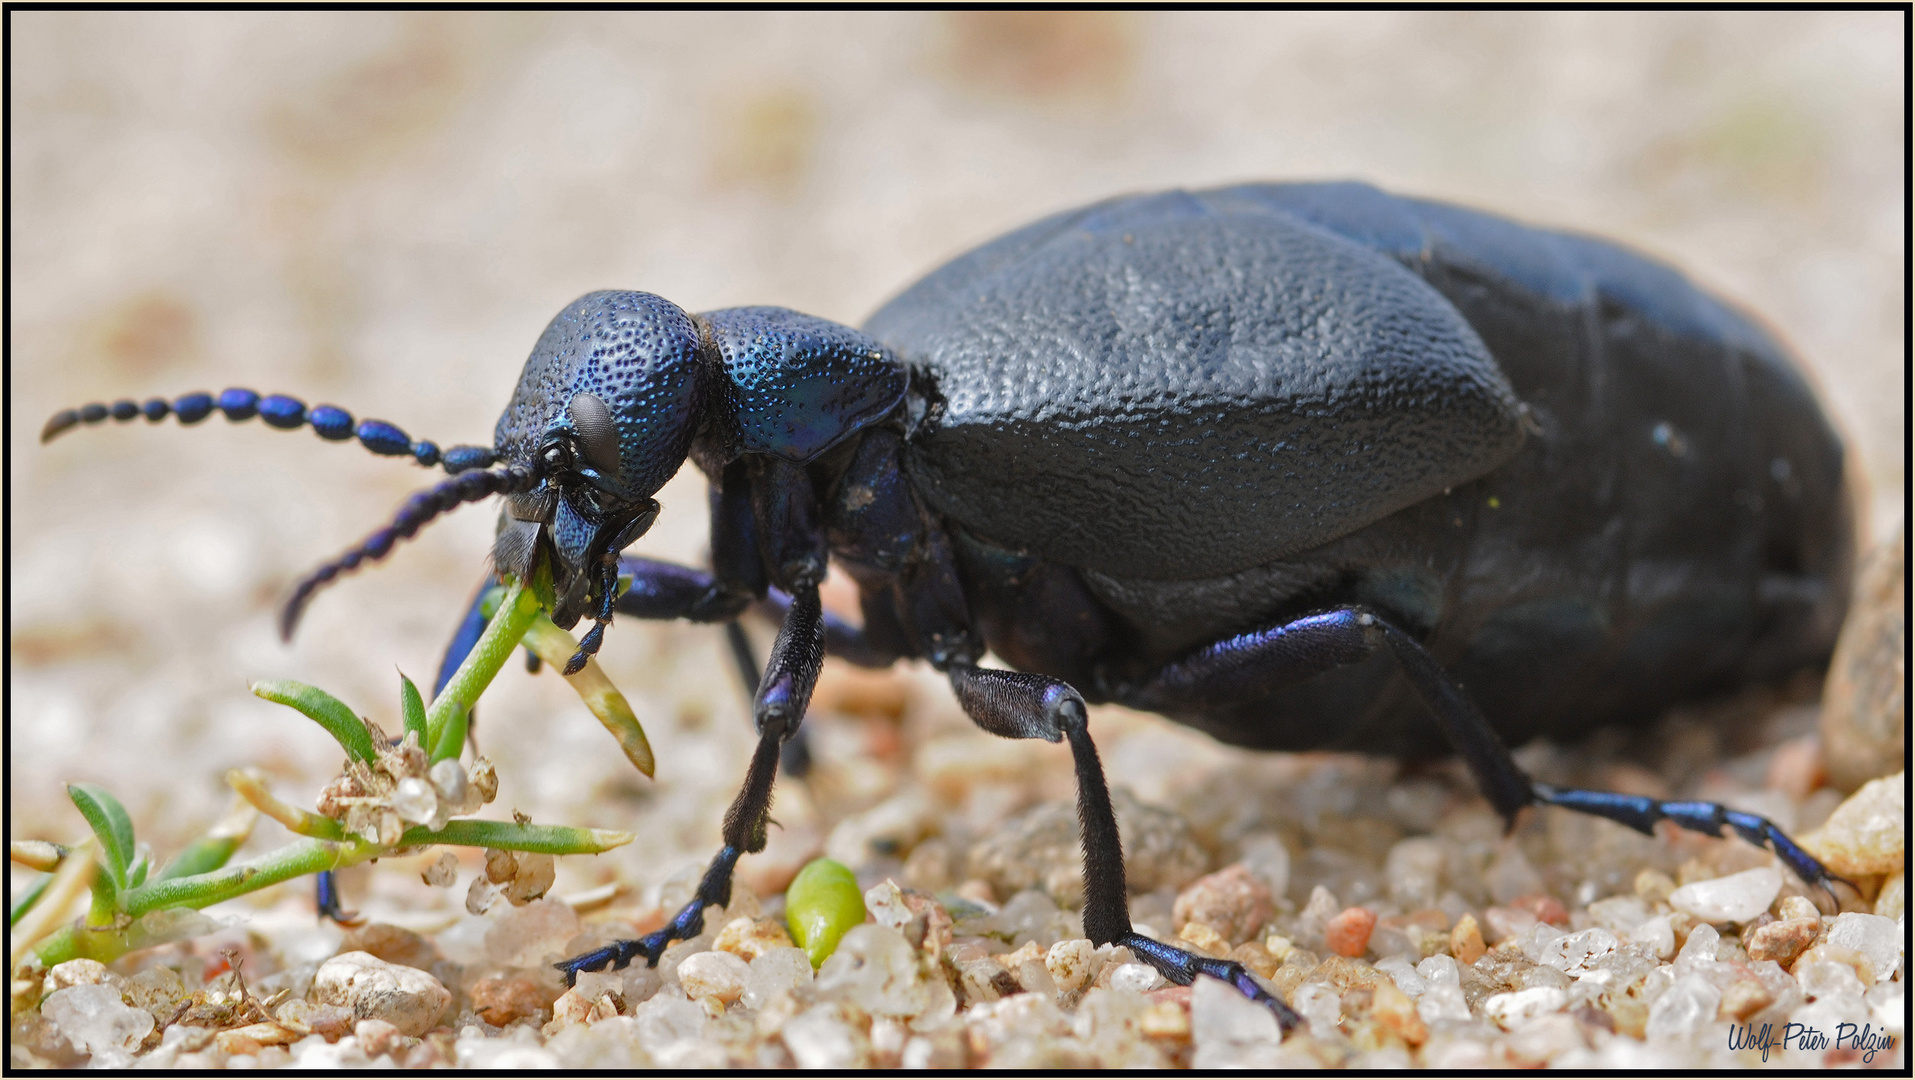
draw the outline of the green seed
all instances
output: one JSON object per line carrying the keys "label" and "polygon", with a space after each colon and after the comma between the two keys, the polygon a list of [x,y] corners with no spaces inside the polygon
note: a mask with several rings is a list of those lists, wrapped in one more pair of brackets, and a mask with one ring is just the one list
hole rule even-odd
{"label": "green seed", "polygon": [[821,857],[806,865],[793,880],[786,894],[787,923],[794,942],[806,951],[815,969],[834,951],[843,935],[852,927],[865,921],[865,906],[854,875],[845,865]]}

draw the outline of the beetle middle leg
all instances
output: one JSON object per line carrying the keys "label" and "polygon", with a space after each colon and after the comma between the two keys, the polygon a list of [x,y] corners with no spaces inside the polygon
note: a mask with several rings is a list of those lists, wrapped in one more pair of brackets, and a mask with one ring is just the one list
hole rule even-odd
{"label": "beetle middle leg", "polygon": [[1753,844],[1770,848],[1805,883],[1827,890],[1836,877],[1766,818],[1710,803],[1652,799],[1609,792],[1559,788],[1530,779],[1468,696],[1417,641],[1368,608],[1352,606],[1315,613],[1281,625],[1242,634],[1204,648],[1164,668],[1119,698],[1132,707],[1173,713],[1247,701],[1339,666],[1363,660],[1381,648],[1388,651],[1465,761],[1481,790],[1510,827],[1524,805],[1553,805],[1613,820],[1651,836],[1655,822],[1666,819],[1685,829],[1720,837],[1725,826]]}
{"label": "beetle middle leg", "polygon": [[1010,739],[1039,738],[1070,743],[1077,781],[1085,895],[1084,930],[1093,943],[1125,945],[1175,983],[1188,986],[1199,974],[1224,980],[1251,999],[1272,1008],[1284,1029],[1299,1027],[1301,1020],[1284,1002],[1264,989],[1239,962],[1200,956],[1137,934],[1129,919],[1120,834],[1096,748],[1089,735],[1084,698],[1068,684],[1042,675],[979,668],[966,664],[952,664],[949,679],[959,703],[979,728]]}
{"label": "beetle middle leg", "polygon": [[694,896],[665,927],[641,938],[620,941],[556,964],[570,986],[580,972],[626,967],[639,956],[654,967],[670,942],[691,938],[702,932],[706,909],[729,905],[734,867],[741,855],[762,851],[767,843],[768,814],[782,744],[799,726],[823,660],[823,624],[816,586],[796,588],[790,611],[773,646],[772,657],[754,699],[754,716],[760,733],[743,786],[726,814],[722,831],[723,846],[708,868]]}

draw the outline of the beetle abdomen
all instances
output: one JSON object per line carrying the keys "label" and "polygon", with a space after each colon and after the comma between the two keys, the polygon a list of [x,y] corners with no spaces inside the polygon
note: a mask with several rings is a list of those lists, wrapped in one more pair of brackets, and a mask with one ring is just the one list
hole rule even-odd
{"label": "beetle abdomen", "polygon": [[906,463],[920,491],[941,512],[993,543],[1126,578],[1189,579],[1229,573],[1314,547],[1492,469],[1515,453],[1523,440],[1518,399],[1473,329],[1434,289],[1390,260],[1328,232],[1280,214],[1219,212],[1183,192],[1114,201],[1013,235],[935,273],[875,314],[866,328],[918,370],[943,401],[912,439]]}

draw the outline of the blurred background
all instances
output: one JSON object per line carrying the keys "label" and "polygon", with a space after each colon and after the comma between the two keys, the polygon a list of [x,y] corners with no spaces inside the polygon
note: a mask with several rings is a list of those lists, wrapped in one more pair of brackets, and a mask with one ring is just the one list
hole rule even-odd
{"label": "blurred background", "polygon": [[[252,678],[314,682],[396,731],[396,666],[424,683],[483,566],[495,514],[469,507],[320,597],[290,647],[273,633],[273,610],[300,574],[372,530],[431,475],[404,463],[253,423],[87,428],[44,448],[34,440],[49,413],[83,402],[249,386],[396,422],[417,438],[486,443],[526,355],[549,316],[583,291],[614,287],[653,290],[691,310],[774,303],[853,324],[945,257],[1043,214],[1126,191],[1263,179],[1349,178],[1617,238],[1665,259],[1764,318],[1803,357],[1849,445],[1872,537],[1900,521],[1905,470],[1905,25],[1899,13],[1214,13],[567,14],[14,12],[10,18],[9,835],[70,840],[85,834],[59,785],[89,779],[117,791],[163,856],[225,804],[224,769],[255,763],[274,773],[281,797],[307,805],[341,757],[317,727],[246,692]],[[637,844],[597,860],[566,860],[560,887],[613,877],[643,885],[708,854],[749,748],[743,703],[713,629],[624,622],[607,635],[606,665],[646,722],[660,762],[657,783],[636,778],[561,681],[508,668],[481,709],[480,744],[501,765],[502,802],[547,821],[642,830]],[[846,805],[876,801],[897,778],[857,772],[885,755],[864,705],[846,677],[816,718],[821,756],[838,764]],[[1148,797],[1185,763],[1226,754],[1198,737],[1151,722],[1149,740],[1106,752],[1117,779]],[[705,544],[702,486],[690,468],[661,494],[666,516],[637,551],[700,562]],[[935,678],[920,670],[871,693],[911,724],[963,726]],[[1070,790],[1064,761],[1026,744],[1013,749],[1060,794]],[[964,769],[1024,768],[987,754]],[[284,842],[269,824],[253,844]]]}

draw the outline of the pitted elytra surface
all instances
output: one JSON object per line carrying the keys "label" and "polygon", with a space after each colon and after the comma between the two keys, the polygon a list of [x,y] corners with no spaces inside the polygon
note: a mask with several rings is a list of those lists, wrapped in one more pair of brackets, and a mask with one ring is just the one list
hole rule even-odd
{"label": "pitted elytra surface", "polygon": [[1513,454],[1523,441],[1517,399],[1475,332],[1435,290],[1385,257],[1277,213],[1214,210],[1192,194],[1176,192],[1114,201],[1026,229],[934,274],[876,313],[865,327],[930,376],[946,403],[941,417],[914,440],[907,464],[936,508],[996,541],[1071,565],[1127,577],[1198,578],[1230,573],[1310,548],[1487,471]]}

